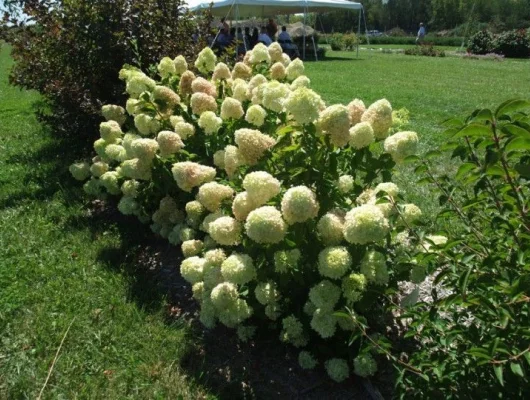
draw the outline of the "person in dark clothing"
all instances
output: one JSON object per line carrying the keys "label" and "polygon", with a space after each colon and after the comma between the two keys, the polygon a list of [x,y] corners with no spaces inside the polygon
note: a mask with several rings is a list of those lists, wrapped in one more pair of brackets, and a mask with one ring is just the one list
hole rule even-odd
{"label": "person in dark clothing", "polygon": [[278,29],[277,25],[272,18],[271,19],[270,18],[266,27],[267,33],[267,34],[271,40],[274,40],[276,35],[278,31]]}
{"label": "person in dark clothing", "polygon": [[257,27],[256,26],[253,30],[251,38],[251,48],[253,48],[258,42],[259,31]]}

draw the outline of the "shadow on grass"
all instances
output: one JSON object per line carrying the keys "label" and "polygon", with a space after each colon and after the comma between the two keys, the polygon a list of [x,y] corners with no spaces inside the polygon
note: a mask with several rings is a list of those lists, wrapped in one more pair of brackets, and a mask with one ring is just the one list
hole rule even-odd
{"label": "shadow on grass", "polygon": [[[143,225],[135,218],[121,215],[112,201],[95,201],[88,204],[89,212],[73,212],[65,220],[64,216],[58,217],[57,229],[61,229],[65,235],[75,231],[89,229],[93,239],[110,232],[118,237],[118,244],[100,249],[97,259],[105,268],[128,278],[128,299],[142,309],[155,313],[167,306],[167,324],[172,325],[179,320],[190,326],[190,349],[182,364],[182,368],[199,384],[224,399],[249,398],[364,399],[370,398],[357,379],[352,378],[341,385],[332,384],[322,371],[314,372],[304,372],[298,367],[296,351],[279,343],[277,330],[264,331],[261,336],[246,344],[239,342],[235,331],[219,326],[212,330],[205,330],[198,321],[198,306],[192,295],[190,287],[181,277],[178,268],[181,257],[179,249],[168,245],[167,241],[156,239],[147,225]],[[30,168],[24,168],[20,183],[0,199],[0,207],[12,207],[29,200],[43,202],[59,197],[67,205],[79,206],[79,199],[82,195],[81,184],[70,177],[68,167],[73,160],[80,159],[87,154],[86,147],[74,138],[60,138],[45,129],[42,133],[50,138],[36,151],[22,151],[6,160],[8,166],[34,166]]]}

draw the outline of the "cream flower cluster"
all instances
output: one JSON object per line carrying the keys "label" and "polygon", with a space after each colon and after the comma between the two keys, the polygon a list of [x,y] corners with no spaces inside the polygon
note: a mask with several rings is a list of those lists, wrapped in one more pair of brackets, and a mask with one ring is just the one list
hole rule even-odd
{"label": "cream flower cluster", "polygon": [[[304,74],[304,64],[300,59],[291,60],[276,43],[268,47],[259,44],[233,67],[218,61],[211,49],[205,48],[190,65],[183,56],[164,57],[156,67],[156,80],[133,68],[124,68],[120,73],[130,97],[125,106],[107,105],[100,110],[104,119],[99,128],[100,138],[93,143],[97,156],[90,161],[77,161],[69,167],[73,178],[85,182],[84,191],[96,197],[119,196],[118,208],[123,214],[136,216],[154,232],[180,248],[183,258],[180,267],[181,276],[191,285],[193,297],[200,305],[200,321],[209,329],[219,323],[236,330],[241,340],[250,340],[256,331],[252,316],[276,326],[280,341],[300,348],[299,365],[309,370],[321,363],[333,380],[341,381],[349,377],[351,365],[357,375],[368,376],[376,371],[375,361],[364,351],[353,361],[327,355],[327,361],[311,347],[311,337],[318,336],[329,343],[356,329],[355,319],[339,318],[336,313],[358,306],[368,294],[395,283],[393,252],[386,250],[390,243],[397,248],[394,229],[403,230],[421,218],[421,210],[413,204],[402,204],[398,186],[381,179],[384,174],[371,178],[369,160],[379,156],[381,147],[397,164],[417,150],[418,136],[413,132],[400,132],[388,137],[393,121],[391,104],[386,100],[380,100],[367,107],[362,100],[354,99],[348,104],[326,105]],[[431,252],[444,240],[434,237],[414,246]],[[418,282],[426,277],[425,268],[418,266],[410,270],[411,279]]]}

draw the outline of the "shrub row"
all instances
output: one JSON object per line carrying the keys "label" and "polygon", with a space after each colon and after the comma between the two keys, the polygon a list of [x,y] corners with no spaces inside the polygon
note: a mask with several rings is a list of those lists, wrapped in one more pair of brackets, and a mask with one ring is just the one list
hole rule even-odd
{"label": "shrub row", "polygon": [[[361,43],[364,44],[368,43],[376,45],[379,44],[404,45],[412,45],[416,44],[416,37],[407,36],[409,37],[391,36],[367,37],[363,35],[361,38]],[[464,39],[459,37],[439,37],[429,35],[425,37],[425,43],[437,46],[459,46],[463,43]]]}
{"label": "shrub row", "polygon": [[[91,137],[98,124],[102,104],[124,101],[122,83],[117,79],[120,68],[125,64],[131,64],[146,69],[166,54],[178,53],[193,58],[197,47],[191,38],[198,28],[209,26],[209,18],[196,20],[184,11],[185,2],[181,0],[148,0],[140,2],[129,0],[119,0],[111,2],[104,0],[78,0],[66,2],[58,2],[47,0],[12,2],[21,4],[26,15],[32,18],[33,25],[3,30],[4,39],[12,45],[12,56],[16,62],[9,77],[12,83],[21,87],[39,91],[49,103],[52,112],[46,117],[54,128],[64,134]],[[14,14],[12,23],[20,24]]]}
{"label": "shrub row", "polygon": [[[322,364],[332,379],[342,382],[352,371],[359,376],[371,376],[377,369],[374,348],[360,332],[385,332],[383,314],[388,290],[397,290],[397,281],[421,279],[425,271],[399,259],[401,244],[398,234],[405,230],[403,221],[412,226],[422,216],[419,207],[404,202],[397,186],[391,182],[393,166],[416,151],[418,138],[415,132],[396,132],[397,125],[405,123],[407,112],[394,116],[389,102],[383,99],[367,107],[357,98],[348,105],[327,105],[309,86],[302,60],[291,61],[276,42],[268,48],[259,44],[231,69],[217,60],[211,49],[205,48],[190,67],[182,56],[162,59],[158,66],[159,77],[155,80],[137,69],[126,67],[120,73],[129,96],[125,108],[110,104],[101,110],[108,121],[100,124],[100,138],[94,144],[97,155],[92,161],[72,164],[71,172],[77,179],[86,180],[85,190],[95,196],[118,196],[120,211],[150,224],[152,230],[181,248],[184,258],[180,266],[181,275],[192,285],[193,296],[201,305],[200,320],[209,329],[219,323],[235,329],[243,341],[256,334],[273,336],[300,349],[299,363],[303,369]],[[446,239],[437,237],[421,239],[440,244]]]}
{"label": "shrub row", "polygon": [[468,51],[473,54],[483,55],[485,54],[496,53],[511,58],[525,58],[530,57],[530,33],[523,29],[519,30],[507,31],[499,34],[495,34],[490,31],[486,30],[481,31],[472,36],[468,44]]}

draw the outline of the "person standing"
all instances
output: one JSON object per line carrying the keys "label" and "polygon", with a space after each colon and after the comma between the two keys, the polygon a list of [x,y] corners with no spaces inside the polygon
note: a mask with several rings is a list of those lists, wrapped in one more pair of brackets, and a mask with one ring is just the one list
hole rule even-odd
{"label": "person standing", "polygon": [[270,18],[266,27],[267,33],[270,39],[273,40],[275,39],[276,34],[278,30],[278,28],[274,20],[275,19]]}
{"label": "person standing", "polygon": [[423,23],[420,23],[420,26],[417,34],[416,43],[420,45],[423,44],[426,33],[426,31]]}

